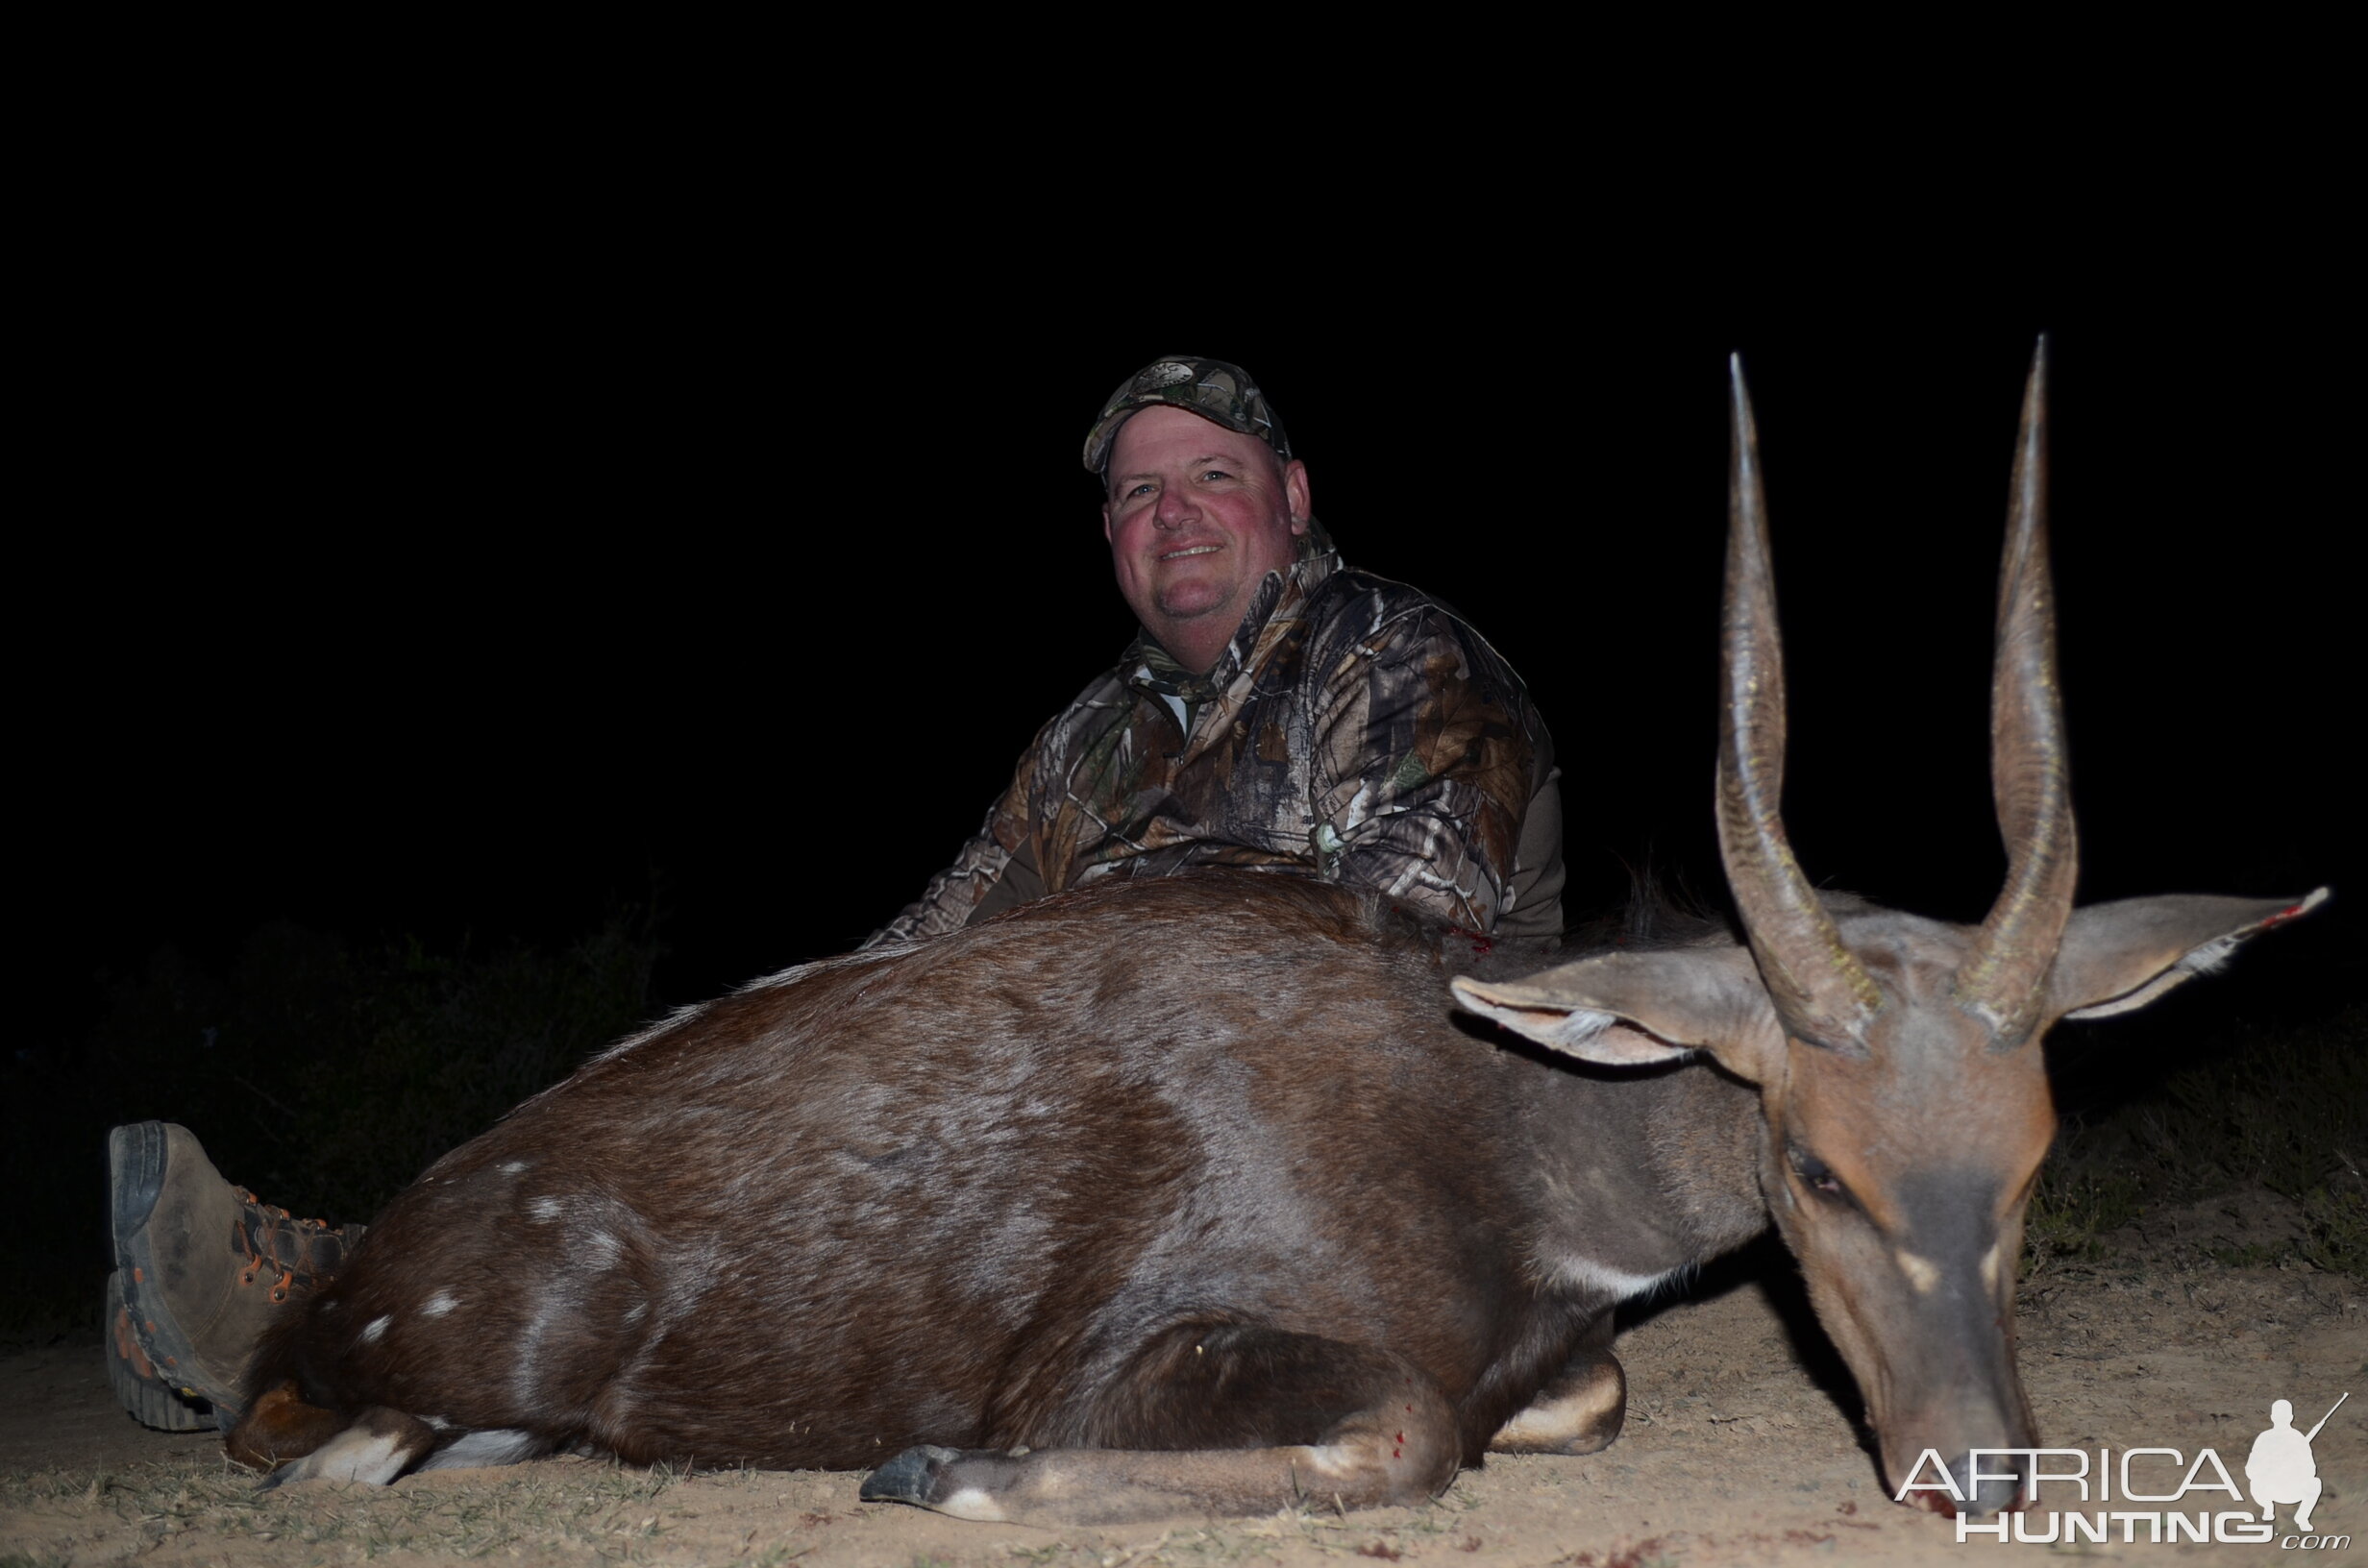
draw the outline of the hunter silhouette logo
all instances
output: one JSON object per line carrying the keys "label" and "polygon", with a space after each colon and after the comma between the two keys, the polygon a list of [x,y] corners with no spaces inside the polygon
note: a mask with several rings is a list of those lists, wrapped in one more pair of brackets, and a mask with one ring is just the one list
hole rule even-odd
{"label": "hunter silhouette logo", "polygon": [[2311,1531],[2310,1512],[2322,1492],[2310,1443],[2349,1396],[2348,1390],[2307,1433],[2296,1432],[2292,1425],[2293,1409],[2289,1400],[2276,1399],[2271,1408],[2272,1426],[2256,1438],[2245,1465],[2246,1482],[2254,1502],[2260,1506],[2262,1521],[2273,1520],[2276,1505],[2293,1505],[2292,1524],[2298,1531]]}
{"label": "hunter silhouette logo", "polygon": [[[2294,1428],[2292,1402],[2278,1398],[2270,1407],[2271,1426],[2255,1438],[2242,1467],[2246,1484],[2241,1489],[2215,1450],[2208,1447],[2189,1455],[2171,1447],[2074,1449],[2028,1448],[1972,1450],[1961,1477],[1934,1450],[1926,1449],[1896,1495],[1900,1502],[1920,1491],[1943,1494],[1956,1506],[1956,1537],[1961,1544],[1978,1536],[2033,1544],[2204,1542],[2275,1544],[2282,1550],[2348,1549],[2352,1536],[2313,1534],[2312,1511],[2323,1491],[2310,1444],[2349,1397],[2347,1390],[2306,1433]],[[2023,1508],[1979,1520],[1961,1507],[1986,1482],[2021,1482]],[[2282,1536],[2272,1522],[2280,1506],[2292,1507],[2291,1531]]]}

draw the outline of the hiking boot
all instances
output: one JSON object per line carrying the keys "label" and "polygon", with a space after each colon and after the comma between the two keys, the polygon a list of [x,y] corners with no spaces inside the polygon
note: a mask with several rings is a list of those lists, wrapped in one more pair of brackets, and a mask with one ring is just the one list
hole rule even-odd
{"label": "hiking boot", "polygon": [[[243,1413],[240,1386],[258,1336],[268,1322],[338,1269],[364,1228],[298,1218],[224,1181],[186,1128],[149,1120],[116,1128],[110,1135],[111,1211],[119,1281],[130,1339],[161,1384],[184,1399],[207,1401],[225,1431]],[[142,1410],[127,1400],[124,1408],[144,1420]]]}
{"label": "hiking boot", "polygon": [[159,1379],[132,1329],[130,1314],[122,1293],[121,1270],[110,1274],[106,1291],[104,1344],[106,1368],[111,1386],[122,1408],[144,1426],[165,1432],[213,1431],[217,1420],[209,1402],[186,1399]]}

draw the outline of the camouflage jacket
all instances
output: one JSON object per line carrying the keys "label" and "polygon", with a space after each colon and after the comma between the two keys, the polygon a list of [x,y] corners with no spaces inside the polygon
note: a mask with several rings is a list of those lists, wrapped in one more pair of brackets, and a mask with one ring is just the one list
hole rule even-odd
{"label": "camouflage jacket", "polygon": [[1480,636],[1445,608],[1411,587],[1344,568],[1320,533],[1289,573],[1270,573],[1217,667],[1197,678],[1175,665],[1147,634],[1037,735],[982,827],[921,896],[865,944],[938,934],[1099,876],[1163,874],[1197,865],[1274,870],[1370,887],[1430,918],[1480,933],[1542,937],[1561,930],[1560,778],[1547,733],[1518,677]]}

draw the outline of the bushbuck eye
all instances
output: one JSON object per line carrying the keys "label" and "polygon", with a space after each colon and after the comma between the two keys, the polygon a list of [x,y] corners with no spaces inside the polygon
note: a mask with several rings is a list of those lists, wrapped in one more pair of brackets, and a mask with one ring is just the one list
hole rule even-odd
{"label": "bushbuck eye", "polygon": [[1795,1172],[1805,1184],[1821,1196],[1846,1202],[1850,1201],[1848,1190],[1826,1164],[1798,1145],[1788,1146],[1788,1159]]}

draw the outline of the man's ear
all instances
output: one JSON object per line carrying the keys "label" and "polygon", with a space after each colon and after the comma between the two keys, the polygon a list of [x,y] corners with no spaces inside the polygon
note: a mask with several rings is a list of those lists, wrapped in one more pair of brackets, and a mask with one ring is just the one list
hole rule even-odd
{"label": "man's ear", "polygon": [[1103,531],[1106,543],[1112,540],[1112,508],[1106,502],[1100,510]]}
{"label": "man's ear", "polygon": [[2076,1020],[2109,1017],[2144,1006],[2190,977],[2217,968],[2245,940],[2309,912],[2329,895],[2324,887],[2301,899],[2259,900],[2206,895],[2171,895],[2127,899],[2078,910],[2071,917],[2049,983],[2051,1011]]}
{"label": "man's ear", "polygon": [[1294,459],[1284,468],[1284,486],[1291,515],[1291,532],[1295,536],[1307,533],[1312,515],[1312,495],[1306,465],[1301,460]]}
{"label": "man's ear", "polygon": [[1785,1039],[1750,954],[1739,946],[1634,954],[1615,953],[1553,968],[1517,982],[1496,983],[1459,977],[1450,984],[1458,1004],[1550,1049],[1602,1065],[1640,1065],[1670,1060],[1695,1049],[1707,1051],[1737,1075],[1758,1083],[1775,1070]]}

